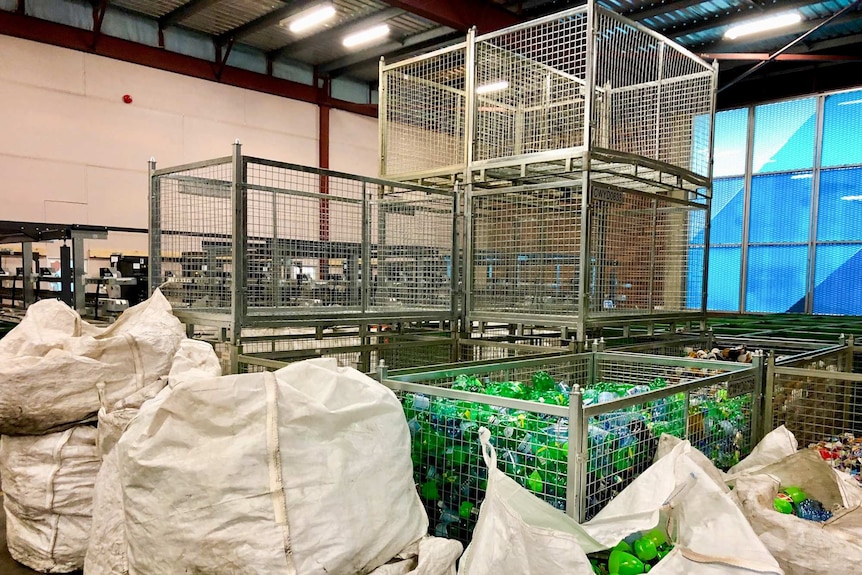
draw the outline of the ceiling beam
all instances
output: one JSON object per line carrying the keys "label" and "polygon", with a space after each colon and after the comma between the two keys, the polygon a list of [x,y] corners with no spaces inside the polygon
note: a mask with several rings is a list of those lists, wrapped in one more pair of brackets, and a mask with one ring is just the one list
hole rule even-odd
{"label": "ceiling beam", "polygon": [[845,61],[862,62],[862,55],[857,56],[849,55],[810,54],[792,53],[785,53],[774,57],[769,53],[703,53],[698,55],[702,58],[711,60],[730,61],[766,61],[770,60],[779,61]]}
{"label": "ceiling beam", "polygon": [[441,25],[464,32],[475,25],[481,33],[489,32],[517,24],[521,21],[517,16],[498,5],[485,0],[383,0],[386,4],[404,10]]}
{"label": "ceiling beam", "polygon": [[160,28],[164,28],[178,23],[218,3],[223,0],[192,0],[178,7],[159,18],[158,23]]}
{"label": "ceiling beam", "polygon": [[403,14],[404,10],[393,8],[386,8],[358,19],[347,22],[300,39],[285,45],[269,53],[271,58],[275,59],[304,51],[317,46],[326,46],[340,41],[342,37],[387,21]]}
{"label": "ceiling beam", "polygon": [[298,0],[286,6],[281,7],[242,25],[227,31],[216,37],[217,44],[224,44],[231,39],[237,42],[244,38],[254,34],[272,26],[278,25],[283,20],[289,18],[320,4],[320,0]]}
{"label": "ceiling beam", "polygon": [[862,44],[862,34],[853,34],[851,35],[811,42],[809,43],[803,42],[806,52],[814,52],[844,47],[849,45]]}
{"label": "ceiling beam", "polygon": [[463,34],[446,27],[439,27],[406,37],[399,41],[393,41],[366,49],[320,65],[317,69],[319,74],[333,77],[341,75],[349,71],[353,66],[362,67],[372,62],[376,63],[384,55],[391,57],[392,53],[404,49],[411,50],[424,49],[439,45],[442,39],[463,38]]}
{"label": "ceiling beam", "polygon": [[374,117],[377,113],[377,107],[332,99],[312,86],[229,66],[224,67],[221,78],[216,78],[216,70],[213,62],[139,43],[104,35],[96,46],[92,46],[92,32],[82,29],[11,12],[0,11],[0,34],[43,43],[132,63],[214,82],[334,108]]}
{"label": "ceiling beam", "polygon": [[[679,37],[709,30],[716,28],[742,23],[753,18],[751,9],[745,9],[730,15],[720,13],[708,18],[692,21],[683,25],[666,27],[658,30],[662,34],[672,37]],[[761,17],[776,13],[780,13],[806,6],[811,4],[811,0],[784,0],[780,3],[776,4],[770,9],[757,13],[755,17]]]}

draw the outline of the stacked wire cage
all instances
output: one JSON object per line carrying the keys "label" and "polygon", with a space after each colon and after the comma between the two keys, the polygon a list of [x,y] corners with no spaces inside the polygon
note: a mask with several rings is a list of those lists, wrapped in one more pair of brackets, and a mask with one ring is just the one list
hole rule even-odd
{"label": "stacked wire cage", "polygon": [[[596,352],[451,366],[424,370],[380,371],[380,380],[396,392],[402,402],[411,432],[415,482],[428,512],[433,534],[469,541],[488,479],[477,441],[480,425],[490,429],[501,470],[539,497],[582,522],[591,518],[654,461],[661,433],[687,439],[725,470],[750,452],[755,440],[755,415],[759,409],[759,366],[608,352]],[[606,397],[599,391],[616,387],[626,392]]]}
{"label": "stacked wire cage", "polygon": [[265,338],[296,339],[306,327],[321,341],[326,334],[334,344],[338,326],[359,326],[347,345],[368,345],[374,329],[397,323],[428,323],[450,332],[458,301],[452,297],[457,259],[454,263],[456,197],[441,190],[318,169],[242,155],[240,143],[236,143],[231,156],[175,167],[157,169],[153,162],[150,171],[150,286],[160,287],[171,302],[176,315],[187,325],[215,330],[216,337],[225,342],[231,371],[238,370],[244,337],[252,350]]}
{"label": "stacked wire cage", "polygon": [[469,33],[465,42],[415,58],[381,66],[380,128],[382,176],[444,187],[459,186],[465,197],[465,275],[467,319],[476,322],[507,322],[575,329],[581,342],[598,326],[642,322],[700,321],[705,315],[705,262],[711,193],[710,177],[716,68],[661,36],[593,3],[482,36]]}

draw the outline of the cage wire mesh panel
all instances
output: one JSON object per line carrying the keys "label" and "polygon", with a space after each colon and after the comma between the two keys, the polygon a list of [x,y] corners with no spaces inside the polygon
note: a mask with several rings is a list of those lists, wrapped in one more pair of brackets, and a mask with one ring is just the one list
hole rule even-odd
{"label": "cage wire mesh panel", "polygon": [[687,293],[691,285],[702,286],[704,270],[703,253],[690,249],[691,226],[703,226],[707,213],[703,206],[673,202],[664,197],[596,187],[593,191],[590,211],[589,313],[592,319],[622,315],[646,315],[660,313],[701,311],[700,297],[689,303]]}
{"label": "cage wire mesh panel", "polygon": [[681,50],[674,44],[605,9],[596,8],[595,32],[596,87],[602,91],[592,113],[595,128],[592,134],[593,146],[637,155],[667,163],[701,175],[708,175],[714,70],[703,61]]}
{"label": "cage wire mesh panel", "polygon": [[[567,509],[567,490],[575,490],[573,504],[583,508],[585,520],[593,516],[653,461],[661,432],[690,439],[719,465],[726,468],[745,456],[751,448],[753,394],[755,390],[755,368],[740,366],[721,371],[683,360],[658,362],[649,357],[625,356],[618,354],[582,354],[551,358],[536,358],[399,376],[385,381],[399,392],[411,432],[415,479],[431,520],[431,531],[437,535],[468,539],[476,520],[476,507],[483,498],[485,485],[476,434],[480,425],[490,428],[498,454],[498,467],[519,483],[559,509]],[[573,385],[582,386],[584,429],[570,428],[569,393]],[[569,445],[581,445],[585,451],[585,467],[569,469]],[[637,403],[636,395],[649,392],[649,397]],[[471,393],[452,396],[451,391]],[[583,473],[583,484],[577,479]]]}
{"label": "cage wire mesh panel", "polygon": [[584,146],[587,52],[587,13],[585,7],[550,19],[545,19],[498,33],[477,37],[475,47],[475,108],[477,121],[474,160],[479,163],[521,155],[574,148]]}
{"label": "cage wire mesh panel", "polygon": [[541,314],[577,314],[579,301],[578,282],[581,267],[579,260],[581,217],[581,191],[579,185],[565,188],[533,191],[504,191],[474,196],[472,200],[472,311]]}
{"label": "cage wire mesh panel", "polygon": [[454,211],[454,196],[450,194],[421,192],[395,187],[380,187],[371,212],[376,215],[376,272],[372,277],[370,308],[381,312],[403,308],[445,311],[452,308],[451,282]]}
{"label": "cage wire mesh panel", "polygon": [[[807,358],[791,359],[774,368],[772,391],[772,422],[772,428],[784,425],[794,434],[801,446],[829,440],[844,433],[862,434],[862,382],[851,380],[854,374],[858,375],[862,370],[854,370],[853,357],[847,349],[841,349]],[[783,372],[783,368],[800,369],[805,373]]]}
{"label": "cage wire mesh panel", "polygon": [[232,165],[229,157],[206,166],[162,174],[155,177],[156,196],[152,199],[153,239],[157,241],[155,257],[160,260],[159,274],[153,283],[161,288],[175,309],[193,308],[197,310],[225,314],[230,314],[231,241],[233,230],[232,189]]}
{"label": "cage wire mesh panel", "polygon": [[337,306],[346,310],[361,310],[360,283],[363,221],[364,183],[360,180],[295,169],[278,163],[249,158],[245,164],[247,235],[245,242],[247,266],[248,309],[251,314],[276,310],[309,313],[315,308]]}
{"label": "cage wire mesh panel", "polygon": [[381,176],[396,179],[415,179],[430,172],[457,173],[465,168],[466,72],[466,47],[462,44],[406,63],[383,67],[381,71],[382,103],[381,133],[382,151]]}
{"label": "cage wire mesh panel", "polygon": [[[497,397],[476,394],[474,401],[452,399],[435,395],[435,387],[474,391],[480,387],[495,386],[509,390],[508,399],[516,398],[527,389],[522,382],[531,382],[535,372],[542,370],[554,381],[570,383],[584,380],[588,374],[588,358],[575,356],[550,364],[539,364],[535,367],[490,366],[473,381],[470,375],[454,378],[444,377],[423,381],[425,393],[399,392],[411,433],[415,481],[429,516],[431,533],[469,542],[478,514],[478,506],[484,498],[487,476],[479,451],[478,430],[481,425],[492,431],[492,441],[497,449],[499,467],[524,486],[530,485],[532,491],[559,509],[566,509],[566,469],[558,467],[559,460],[563,459],[568,430],[562,410],[555,402],[558,412],[555,416],[541,403],[520,401],[521,409],[505,406]],[[534,455],[534,451],[545,457],[541,463]]]}

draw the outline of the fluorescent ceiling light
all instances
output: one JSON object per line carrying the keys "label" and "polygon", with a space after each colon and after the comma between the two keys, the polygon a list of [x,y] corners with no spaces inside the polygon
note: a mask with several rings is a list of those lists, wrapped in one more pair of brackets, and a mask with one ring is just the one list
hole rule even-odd
{"label": "fluorescent ceiling light", "polygon": [[302,12],[295,18],[288,20],[288,27],[291,32],[297,33],[302,32],[319,25],[335,16],[336,10],[334,6],[330,4],[323,4]]}
{"label": "fluorescent ceiling light", "polygon": [[792,12],[754,20],[746,23],[731,27],[725,32],[724,37],[730,39],[736,39],[740,37],[751,35],[792,25],[802,21],[802,16],[797,12]]}
{"label": "fluorescent ceiling light", "polygon": [[791,179],[809,179],[813,178],[813,174],[796,174],[791,176]]}
{"label": "fluorescent ceiling light", "polygon": [[504,80],[500,81],[497,81],[480,86],[476,88],[476,94],[486,94],[505,90],[509,88],[509,82]]}
{"label": "fluorescent ceiling light", "polygon": [[847,195],[849,196],[845,196],[841,197],[841,200],[852,201],[862,201],[862,195]]}
{"label": "fluorescent ceiling light", "polygon": [[856,99],[858,100],[854,100],[842,102],[839,103],[838,106],[842,106],[853,105],[862,104],[862,99]]}
{"label": "fluorescent ceiling light", "polygon": [[387,24],[383,24],[346,36],[343,40],[343,45],[348,48],[357,46],[368,43],[386,36],[390,33],[390,29]]}

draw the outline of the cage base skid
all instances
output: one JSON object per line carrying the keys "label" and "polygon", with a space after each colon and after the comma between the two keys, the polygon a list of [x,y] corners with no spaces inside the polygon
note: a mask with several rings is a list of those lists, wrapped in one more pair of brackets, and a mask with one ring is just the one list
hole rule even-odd
{"label": "cage base skid", "polygon": [[[675,192],[702,194],[704,189],[709,187],[709,179],[671,164],[632,154],[605,149],[588,150],[581,148],[574,150],[556,151],[474,163],[471,172],[471,182],[476,189],[491,189],[534,184],[557,184],[562,187],[581,184],[585,170],[589,173],[590,180],[595,183],[648,193],[665,194]],[[462,166],[448,169],[387,176],[393,180],[418,185],[448,189],[465,182],[466,171]],[[584,161],[589,153],[589,162]]]}
{"label": "cage base skid", "polygon": [[[604,327],[617,327],[636,326],[645,327],[650,335],[660,326],[667,326],[670,331],[675,331],[677,326],[691,326],[697,324],[700,330],[704,328],[705,317],[699,312],[690,313],[654,314],[633,315],[622,313],[618,316],[608,314],[601,317],[589,317],[582,324],[586,330],[593,330]],[[542,328],[577,332],[581,324],[576,315],[515,314],[503,312],[470,312],[466,319],[471,322],[508,324],[534,328]],[[578,334],[580,339],[584,340],[587,334]]]}
{"label": "cage base skid", "polygon": [[[422,312],[413,312],[396,314],[390,313],[360,313],[351,314],[341,314],[325,316],[305,316],[289,314],[259,315],[248,316],[242,323],[242,327],[276,328],[281,327],[307,327],[342,325],[380,324],[391,324],[411,322],[455,322],[458,318],[447,312],[434,313]],[[182,310],[174,310],[174,315],[184,324],[226,328],[234,325],[230,314],[224,314],[201,312],[190,312]]]}

